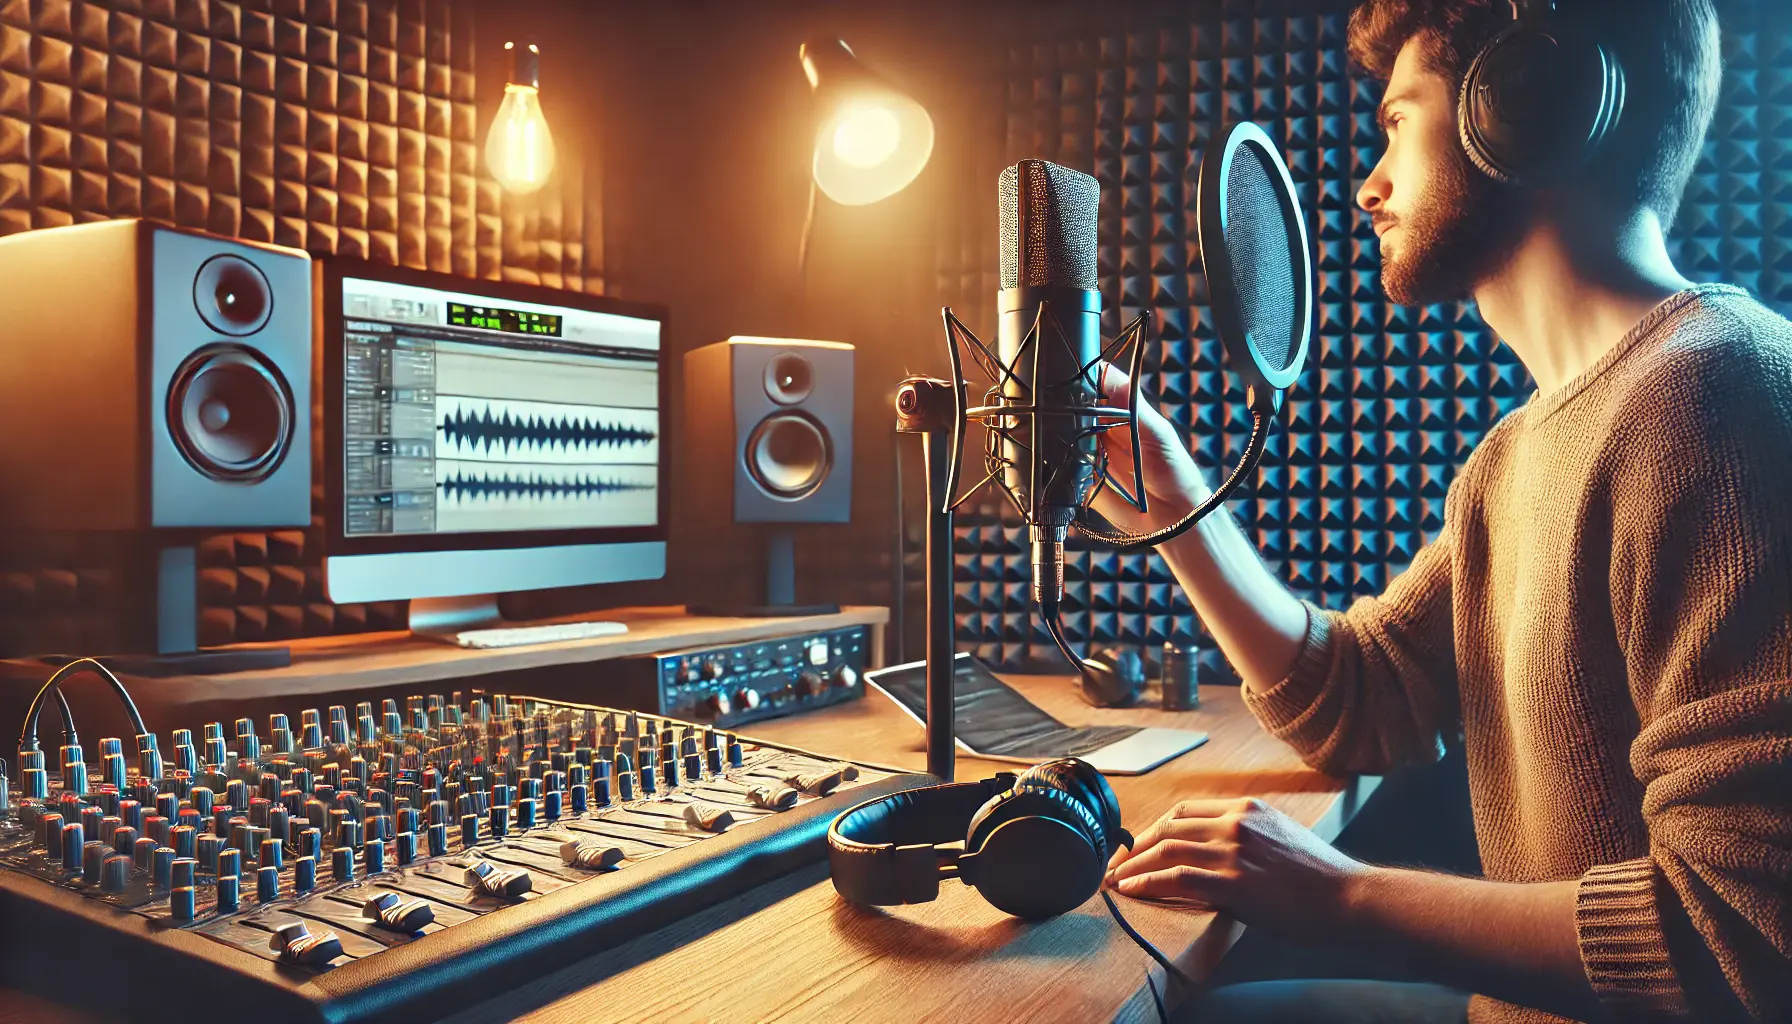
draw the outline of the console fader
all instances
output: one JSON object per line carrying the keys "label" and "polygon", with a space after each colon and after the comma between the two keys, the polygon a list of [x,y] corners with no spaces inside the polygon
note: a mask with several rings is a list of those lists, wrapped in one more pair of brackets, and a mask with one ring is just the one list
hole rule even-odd
{"label": "console fader", "polygon": [[137,1002],[160,987],[252,998],[257,1017],[323,1020],[395,1019],[444,1014],[640,934],[825,856],[824,831],[839,812],[863,799],[932,782],[930,777],[759,743],[701,724],[601,707],[476,692],[432,697],[324,709],[272,716],[264,736],[249,719],[174,732],[165,757],[154,733],[138,741],[153,778],[126,768],[121,741],[104,738],[91,765],[78,745],[63,747],[59,773],[27,754],[19,786],[0,802],[0,914],[40,970],[99,954],[133,1003],[127,1016],[188,1017],[184,1000]]}

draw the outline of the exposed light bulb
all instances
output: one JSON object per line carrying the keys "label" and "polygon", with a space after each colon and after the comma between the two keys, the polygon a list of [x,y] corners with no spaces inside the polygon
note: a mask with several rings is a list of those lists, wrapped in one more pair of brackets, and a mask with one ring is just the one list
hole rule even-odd
{"label": "exposed light bulb", "polygon": [[546,182],[555,165],[555,146],[541,106],[537,71],[539,51],[535,44],[527,44],[526,53],[516,50],[514,43],[507,43],[505,48],[513,53],[517,64],[511,80],[506,86],[504,99],[489,129],[485,151],[488,170],[504,189],[514,194],[527,194],[539,190]]}
{"label": "exposed light bulb", "polygon": [[895,153],[901,141],[901,126],[895,114],[881,105],[863,105],[844,114],[834,132],[834,147],[836,155],[843,161],[856,167],[866,168],[878,166]]}

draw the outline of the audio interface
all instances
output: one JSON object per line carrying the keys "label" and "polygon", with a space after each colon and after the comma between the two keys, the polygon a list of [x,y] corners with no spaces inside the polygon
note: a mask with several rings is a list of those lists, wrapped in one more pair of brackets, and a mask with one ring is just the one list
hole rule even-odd
{"label": "audio interface", "polygon": [[[18,779],[0,802],[0,920],[16,938],[0,967],[0,985],[68,993],[97,962],[131,1019],[190,1019],[199,993],[206,1004],[250,1008],[259,1021],[436,1020],[825,857],[825,831],[853,803],[934,781],[930,777],[751,740],[708,724],[623,709],[477,692],[392,701],[275,716],[261,736],[250,719],[174,731],[168,747],[144,732],[132,765],[119,739],[100,739],[91,765],[72,736],[48,759],[29,728]],[[849,662],[851,636],[827,635],[830,667]],[[821,668],[815,637],[796,647]]]}
{"label": "audio interface", "polygon": [[865,695],[863,676],[871,664],[869,630],[862,625],[768,640],[690,648],[604,663],[604,680],[593,696],[615,706],[703,722],[713,727],[728,728],[856,699]]}

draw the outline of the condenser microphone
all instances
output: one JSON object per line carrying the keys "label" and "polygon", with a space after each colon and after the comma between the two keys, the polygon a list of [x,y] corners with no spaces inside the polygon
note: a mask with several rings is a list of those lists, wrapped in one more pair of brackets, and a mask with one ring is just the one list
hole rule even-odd
{"label": "condenser microphone", "polygon": [[1004,170],[999,181],[1001,254],[997,354],[1005,370],[999,382],[1002,404],[1012,416],[1000,440],[1003,482],[1022,513],[1030,533],[1034,597],[1043,618],[1055,618],[1064,590],[1064,542],[1094,483],[1097,447],[1098,366],[1102,350],[1097,260],[1099,184],[1092,176],[1042,160],[1028,159]]}
{"label": "condenser microphone", "polygon": [[[1137,415],[1148,309],[1103,347],[1097,249],[1099,185],[1091,176],[1041,160],[1025,160],[1003,172],[999,183],[1001,246],[998,342],[992,352],[947,309],[942,310],[953,374],[951,455],[939,512],[949,514],[989,480],[997,481],[1027,524],[1032,552],[1033,595],[1047,633],[1079,673],[1083,698],[1102,706],[1125,702],[1136,687],[1120,685],[1114,672],[1077,654],[1061,622],[1066,538],[1073,525],[1083,537],[1129,550],[1154,547],[1181,535],[1226,500],[1257,468],[1274,418],[1304,364],[1311,330],[1313,275],[1305,224],[1288,168],[1263,129],[1246,121],[1212,138],[1201,164],[1196,221],[1213,325],[1244,392],[1253,425],[1243,453],[1230,475],[1175,523],[1142,533],[1115,527],[1093,514],[1090,501],[1107,487],[1139,513],[1148,512]],[[958,495],[957,474],[966,425],[972,421],[984,426],[984,478]],[[1100,369],[1131,348],[1125,405],[1103,405]],[[1131,490],[1110,464],[1100,435],[1115,428],[1130,434]],[[963,369],[965,353],[991,382],[980,404],[971,401]]]}

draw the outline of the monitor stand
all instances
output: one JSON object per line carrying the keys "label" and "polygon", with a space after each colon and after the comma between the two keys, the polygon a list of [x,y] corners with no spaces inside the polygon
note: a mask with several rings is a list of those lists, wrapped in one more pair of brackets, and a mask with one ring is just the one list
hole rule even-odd
{"label": "monitor stand", "polygon": [[506,625],[498,606],[496,593],[438,598],[412,598],[409,603],[409,625],[412,633],[421,636],[452,641],[455,635],[463,631],[477,629],[500,628]]}
{"label": "monitor stand", "polygon": [[797,605],[794,599],[795,581],[794,532],[787,528],[773,528],[767,535],[766,558],[766,581],[767,603],[763,605],[733,605],[691,604],[686,609],[692,615],[739,618],[788,617],[838,614],[841,610],[838,604]]}
{"label": "monitor stand", "polygon": [[[441,598],[412,598],[409,605],[409,625],[413,636],[450,643],[459,643],[460,634],[468,631],[497,629],[516,630],[553,630],[559,623],[547,624],[506,621],[500,611],[496,594],[479,594]],[[592,619],[579,618],[568,624],[600,621],[595,615]],[[505,647],[534,641],[514,638]]]}

